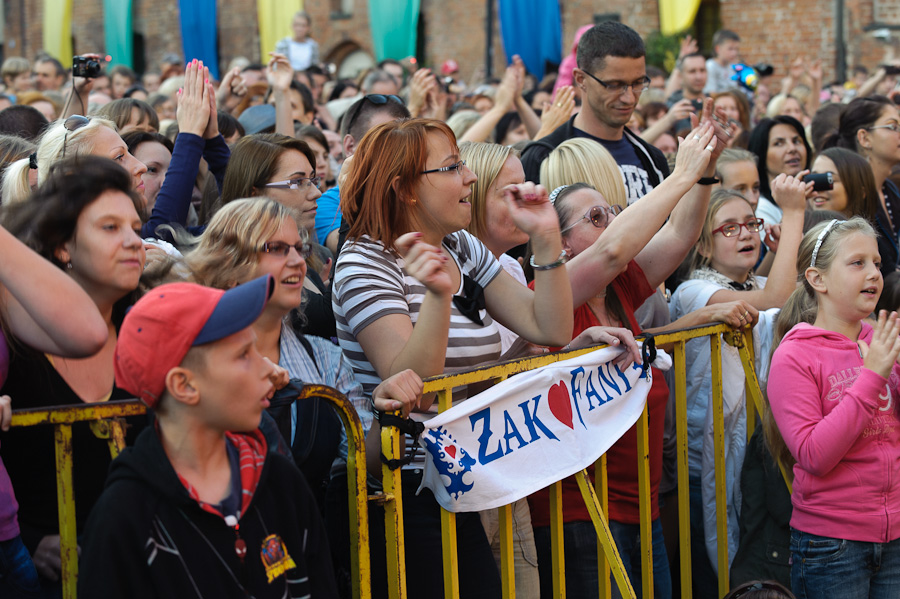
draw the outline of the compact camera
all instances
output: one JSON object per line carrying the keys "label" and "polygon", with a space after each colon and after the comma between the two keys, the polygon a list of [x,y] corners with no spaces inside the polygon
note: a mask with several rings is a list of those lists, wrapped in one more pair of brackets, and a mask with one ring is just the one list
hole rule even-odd
{"label": "compact camera", "polygon": [[804,182],[813,181],[813,189],[816,191],[824,191],[833,189],[833,175],[830,171],[825,173],[821,173],[809,174],[804,177]]}
{"label": "compact camera", "polygon": [[85,56],[75,56],[73,59],[73,76],[85,78],[98,78],[102,73],[102,68],[100,62],[91,57]]}

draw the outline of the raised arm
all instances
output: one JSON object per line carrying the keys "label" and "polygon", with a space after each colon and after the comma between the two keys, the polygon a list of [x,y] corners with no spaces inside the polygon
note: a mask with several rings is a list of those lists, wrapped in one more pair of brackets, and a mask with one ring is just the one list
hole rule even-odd
{"label": "raised arm", "polygon": [[64,272],[34,252],[5,229],[0,227],[0,288],[0,303],[4,310],[3,318],[11,333],[23,343],[40,351],[67,357],[87,357],[99,351],[107,341],[109,330],[96,305],[78,283]]}
{"label": "raised arm", "polygon": [[[713,139],[714,133],[712,125],[705,123],[696,129],[682,142],[677,155],[675,169],[660,185],[614,218],[602,235],[587,249],[571,259],[567,265],[569,278],[572,288],[574,306],[579,306],[602,290],[627,267],[628,263],[638,255],[658,233],[673,209],[698,179],[710,161],[710,151],[706,149]],[[655,287],[660,282],[655,275],[653,280],[645,270],[650,285]]]}
{"label": "raised arm", "polygon": [[271,52],[266,72],[268,82],[272,90],[276,112],[276,133],[293,137],[294,131],[291,101],[288,93],[294,72],[290,62],[285,55]]}
{"label": "raised arm", "polygon": [[535,268],[534,291],[522,286],[503,270],[485,289],[485,299],[489,313],[505,326],[531,342],[543,345],[562,346],[570,341],[573,328],[573,309],[567,271],[558,262],[563,248],[560,233],[558,219],[545,189],[532,183],[520,185],[510,185],[504,191],[504,199],[507,203],[510,215],[516,227],[529,235],[533,250],[534,263],[540,266],[555,265],[560,266],[546,269]]}
{"label": "raised arm", "polygon": [[[756,290],[742,291],[725,289],[715,292],[710,298],[707,304],[744,300],[759,310],[782,307],[796,287],[797,278],[796,261],[803,234],[804,211],[806,207],[806,185],[798,178],[782,174],[773,181],[772,188],[773,198],[784,211],[781,229],[781,236],[765,288]],[[808,172],[804,170],[799,177]]]}

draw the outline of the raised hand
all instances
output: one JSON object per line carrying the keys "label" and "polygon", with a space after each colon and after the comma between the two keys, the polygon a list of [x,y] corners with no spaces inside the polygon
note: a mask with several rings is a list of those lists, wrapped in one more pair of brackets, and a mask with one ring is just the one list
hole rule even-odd
{"label": "raised hand", "polygon": [[681,40],[678,58],[680,60],[687,56],[698,52],[699,48],[697,41],[688,34]]}
{"label": "raised hand", "polygon": [[410,232],[398,238],[394,246],[404,260],[406,273],[422,283],[428,291],[438,295],[452,295],[455,290],[447,266],[448,259],[439,248],[426,243],[422,239],[422,234],[417,232]]}
{"label": "raised hand", "polygon": [[177,94],[177,105],[176,118],[179,128],[179,132],[195,134],[202,137],[208,126],[210,117],[211,103],[208,96],[212,88],[207,84],[209,76],[208,69],[203,66],[202,62],[195,59],[186,66],[184,86]]}
{"label": "raised hand", "polygon": [[575,107],[575,94],[574,87],[567,85],[559,88],[551,103],[545,103],[541,115],[541,129],[550,132],[562,125],[570,118]]}
{"label": "raised hand", "polygon": [[810,183],[804,183],[801,178],[810,172],[804,169],[795,177],[783,173],[777,176],[773,181],[771,187],[773,200],[784,210],[794,210],[805,211],[807,204],[807,187],[813,185]]}
{"label": "raised hand", "polygon": [[247,93],[247,87],[239,67],[235,68],[227,72],[221,82],[218,90],[216,94],[216,98],[218,106],[225,110],[230,111],[239,103],[241,98]]}
{"label": "raised hand", "polygon": [[284,92],[288,90],[293,79],[294,71],[288,59],[285,55],[273,52],[269,52],[270,58],[267,66],[266,73],[268,84],[275,90]]}
{"label": "raised hand", "polygon": [[874,329],[872,338],[868,344],[861,340],[857,341],[864,362],[863,366],[886,379],[890,376],[891,371],[900,354],[900,321],[896,312],[891,312],[889,316],[886,310],[881,310],[878,315],[878,319]]}
{"label": "raised hand", "polygon": [[559,221],[555,210],[549,200],[549,194],[544,187],[530,182],[522,184],[514,184],[506,186],[503,190],[503,197],[507,204],[511,218],[516,226],[531,237],[543,234],[549,234],[559,237]]}
{"label": "raised hand", "polygon": [[414,117],[419,116],[423,111],[426,104],[427,95],[432,85],[436,85],[436,78],[429,68],[418,69],[410,78],[409,83],[409,102],[408,106],[411,114]]}
{"label": "raised hand", "polygon": [[709,122],[704,122],[689,133],[685,139],[679,138],[679,148],[677,153],[675,166],[673,173],[677,172],[692,177],[695,181],[699,179],[710,163],[711,156],[716,147],[716,142],[713,125]]}

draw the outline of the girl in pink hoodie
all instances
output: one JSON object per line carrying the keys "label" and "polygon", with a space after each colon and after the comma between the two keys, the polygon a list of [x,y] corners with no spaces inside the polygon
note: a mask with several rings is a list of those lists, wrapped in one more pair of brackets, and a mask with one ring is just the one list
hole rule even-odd
{"label": "girl in pink hoodie", "polygon": [[795,460],[791,524],[792,586],[797,598],[883,598],[900,596],[900,429],[894,397],[900,398],[900,321],[896,312],[881,312],[874,327],[864,320],[874,311],[883,285],[875,233],[866,221],[856,216],[848,221],[828,221],[813,228],[804,238],[797,258],[801,284],[791,296],[779,317],[779,332],[790,329],[774,353],[768,378],[768,394],[775,420],[787,446]]}

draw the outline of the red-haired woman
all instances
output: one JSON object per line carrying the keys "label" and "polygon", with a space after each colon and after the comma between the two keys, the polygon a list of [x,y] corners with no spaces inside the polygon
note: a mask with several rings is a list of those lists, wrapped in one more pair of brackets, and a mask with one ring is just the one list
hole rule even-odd
{"label": "red-haired woman", "polygon": [[[511,278],[482,243],[464,230],[471,218],[470,193],[476,177],[460,158],[454,134],[443,122],[425,119],[393,121],[374,128],[360,141],[342,190],[341,210],[351,224],[347,242],[337,262],[334,283],[334,303],[339,342],[368,393],[383,379],[408,367],[423,377],[468,369],[500,358],[500,336],[494,318],[529,341],[543,345],[561,346],[569,342],[572,328],[571,292],[566,272],[558,221],[545,189],[528,183],[508,186],[506,197],[514,224],[529,235],[534,250],[535,288],[533,292]],[[423,458],[419,456],[403,469],[404,522],[407,541],[407,587],[412,596],[430,597],[441,593],[440,509],[430,491],[414,494],[421,481]],[[478,514],[457,514],[461,597],[499,597],[499,577]],[[435,415],[433,410],[413,415],[421,421]],[[373,548],[379,544],[373,533]]]}

